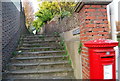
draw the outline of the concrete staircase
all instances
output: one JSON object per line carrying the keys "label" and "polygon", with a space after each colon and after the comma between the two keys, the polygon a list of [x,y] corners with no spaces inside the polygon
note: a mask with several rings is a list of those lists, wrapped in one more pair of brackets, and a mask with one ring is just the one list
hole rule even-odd
{"label": "concrete staircase", "polygon": [[15,53],[14,54],[15,56],[11,58],[11,60],[9,64],[7,65],[8,69],[6,72],[7,73],[5,77],[5,79],[9,79],[13,81],[17,79],[74,79],[73,69],[72,68],[70,64],[70,60],[69,62],[68,57],[66,54],[66,52],[63,47],[60,43],[60,38],[59,36],[35,35],[26,35],[22,37],[21,36],[21,40],[19,45]]}

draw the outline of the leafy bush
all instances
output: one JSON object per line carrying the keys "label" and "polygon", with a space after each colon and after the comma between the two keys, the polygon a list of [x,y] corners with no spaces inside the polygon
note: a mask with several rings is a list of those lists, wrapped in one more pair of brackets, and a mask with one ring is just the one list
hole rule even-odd
{"label": "leafy bush", "polygon": [[55,2],[43,1],[45,2],[41,2],[43,3],[39,5],[39,9],[38,12],[35,13],[35,15],[36,19],[33,21],[33,25],[36,29],[37,30],[41,29],[39,28],[41,27],[45,24],[48,23],[46,22],[51,20],[56,16],[60,16],[60,18],[65,18],[63,17],[68,16],[73,12],[75,4],[74,2]]}

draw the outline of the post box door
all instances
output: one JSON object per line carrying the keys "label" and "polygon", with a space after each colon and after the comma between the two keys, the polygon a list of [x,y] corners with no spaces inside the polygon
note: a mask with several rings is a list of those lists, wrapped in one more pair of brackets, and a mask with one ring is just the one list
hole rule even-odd
{"label": "post box door", "polygon": [[[115,51],[112,49],[103,49],[97,50],[99,49],[95,50],[94,48],[93,53],[91,53],[90,58],[90,75],[91,79],[113,79],[116,77],[112,75],[114,74],[112,73],[116,73],[114,72],[115,70]],[[108,71],[109,70],[111,71]]]}
{"label": "post box door", "polygon": [[102,78],[107,80],[111,79],[115,79],[115,73],[114,75],[115,71],[115,55],[105,55],[107,56],[103,55],[105,56],[100,56],[101,60],[101,63],[100,67],[101,65],[102,74]]}

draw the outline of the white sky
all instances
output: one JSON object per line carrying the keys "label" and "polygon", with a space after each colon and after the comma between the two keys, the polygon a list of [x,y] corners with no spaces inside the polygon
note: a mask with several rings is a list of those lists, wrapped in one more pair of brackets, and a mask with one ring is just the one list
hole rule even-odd
{"label": "white sky", "polygon": [[31,0],[33,4],[34,9],[34,13],[38,11],[38,9],[39,9],[37,0]]}
{"label": "white sky", "polygon": [[[30,2],[32,2],[32,4],[34,8],[34,13],[38,11],[38,8],[40,8],[38,7],[38,3],[37,0],[30,0]],[[23,0],[21,0],[23,2]],[[24,0],[25,1],[25,0]],[[26,0],[27,1],[27,0]]]}
{"label": "white sky", "polygon": [[[32,4],[33,2],[34,12],[38,11],[38,7],[39,9],[37,0],[31,0]],[[120,1],[120,0],[113,0],[113,2],[117,2]]]}

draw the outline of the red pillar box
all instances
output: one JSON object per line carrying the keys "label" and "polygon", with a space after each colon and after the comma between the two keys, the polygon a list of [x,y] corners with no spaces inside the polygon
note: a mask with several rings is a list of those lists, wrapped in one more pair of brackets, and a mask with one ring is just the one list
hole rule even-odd
{"label": "red pillar box", "polygon": [[89,48],[88,50],[89,50],[90,67],[90,79],[103,79],[107,80],[116,79],[116,71],[115,56],[115,52],[114,47],[117,46],[118,46],[118,42],[112,41],[113,40],[97,39],[99,40],[95,40],[89,41],[84,43],[85,46]]}

